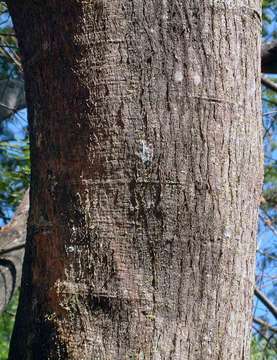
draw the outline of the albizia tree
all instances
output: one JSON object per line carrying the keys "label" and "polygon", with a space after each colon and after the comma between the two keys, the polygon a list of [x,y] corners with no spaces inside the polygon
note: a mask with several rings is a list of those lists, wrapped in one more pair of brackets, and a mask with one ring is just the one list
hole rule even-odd
{"label": "albizia tree", "polygon": [[192,359],[246,360],[249,356],[257,214],[262,178],[262,160],[260,114],[260,1],[182,0],[113,0],[68,0],[63,2],[55,0],[9,0],[8,5],[12,16],[20,46],[25,77],[30,127],[32,175],[26,251],[23,269],[22,289],[9,360],[80,359],[114,360],[131,359],[163,360]]}

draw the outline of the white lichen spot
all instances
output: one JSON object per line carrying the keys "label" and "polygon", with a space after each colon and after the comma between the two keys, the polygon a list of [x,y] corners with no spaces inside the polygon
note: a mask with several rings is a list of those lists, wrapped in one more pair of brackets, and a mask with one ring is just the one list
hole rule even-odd
{"label": "white lichen spot", "polygon": [[158,352],[156,351],[153,355],[153,360],[161,360],[162,358],[160,352]]}
{"label": "white lichen spot", "polygon": [[51,173],[48,174],[48,179],[50,186],[50,192],[52,196],[53,197],[54,197],[56,188],[58,184],[57,180],[56,179],[55,175],[54,175]]}
{"label": "white lichen spot", "polygon": [[49,42],[48,41],[44,41],[42,44],[42,49],[45,51],[49,49]]}
{"label": "white lichen spot", "polygon": [[147,201],[147,209],[149,210],[155,205],[153,201]]}
{"label": "white lichen spot", "polygon": [[192,77],[194,85],[197,86],[201,83],[201,79],[200,75],[196,72],[195,72]]}
{"label": "white lichen spot", "polygon": [[37,147],[40,147],[42,142],[42,135],[39,133],[37,137]]}
{"label": "white lichen spot", "polygon": [[169,20],[168,19],[168,12],[167,14],[168,8],[168,0],[162,0],[162,4],[163,12],[162,19],[165,21]]}
{"label": "white lichen spot", "polygon": [[138,359],[141,360],[145,360],[145,356],[143,351],[141,351],[138,355]]}
{"label": "white lichen spot", "polygon": [[228,241],[231,237],[232,235],[231,229],[228,227],[227,226],[224,230],[224,234],[223,232],[224,238],[226,238]]}
{"label": "white lichen spot", "polygon": [[139,150],[138,155],[144,164],[145,166],[149,166],[153,159],[153,145],[151,144],[146,144],[148,143],[144,140],[141,140],[139,146]]}
{"label": "white lichen spot", "polygon": [[176,83],[180,83],[182,82],[184,77],[183,73],[181,69],[177,69],[174,74],[174,80]]}
{"label": "white lichen spot", "polygon": [[221,8],[237,8],[237,7],[245,5],[245,0],[210,0],[210,4],[213,6]]}
{"label": "white lichen spot", "polygon": [[251,82],[250,87],[250,95],[253,96],[256,94],[256,81],[254,78]]}
{"label": "white lichen spot", "polygon": [[33,299],[31,303],[32,305],[32,312],[35,312],[38,304],[38,301],[36,297],[34,298]]}
{"label": "white lichen spot", "polygon": [[74,252],[74,246],[68,246],[67,249],[68,252],[70,253]]}

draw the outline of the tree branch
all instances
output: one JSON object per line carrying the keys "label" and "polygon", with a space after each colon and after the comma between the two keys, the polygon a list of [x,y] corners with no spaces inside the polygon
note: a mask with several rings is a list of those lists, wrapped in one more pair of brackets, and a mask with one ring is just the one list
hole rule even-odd
{"label": "tree branch", "polygon": [[26,237],[26,227],[29,205],[29,195],[27,190],[22,201],[17,210],[12,221],[0,230],[0,313],[2,312],[10,300],[15,291],[19,286],[21,278],[23,257],[24,253],[24,245]]}
{"label": "tree branch", "polygon": [[261,326],[263,327],[261,328],[267,329],[275,333],[277,333],[277,328],[275,327],[274,327],[267,322],[261,319],[257,318],[253,318],[253,322],[260,325]]}
{"label": "tree branch", "polygon": [[276,307],[257,287],[255,287],[254,293],[255,295],[264,305],[272,314],[277,320],[277,309]]}
{"label": "tree branch", "polygon": [[261,80],[262,84],[271,90],[275,91],[276,93],[277,91],[277,84],[274,82],[264,77],[262,77]]}

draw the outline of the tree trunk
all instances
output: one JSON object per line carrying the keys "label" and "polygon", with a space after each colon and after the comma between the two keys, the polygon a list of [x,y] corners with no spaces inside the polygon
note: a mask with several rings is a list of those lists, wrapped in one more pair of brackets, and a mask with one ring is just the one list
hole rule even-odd
{"label": "tree trunk", "polygon": [[20,301],[9,360],[80,359],[114,360],[129,359],[166,360],[207,359],[236,360],[249,359],[249,340],[251,324],[251,304],[254,282],[257,210],[262,180],[262,146],[260,116],[260,9],[258,0],[250,0],[246,7],[237,2],[203,0],[199,1],[73,0],[62,2],[55,0],[34,1],[10,0],[9,5],[22,52],[30,124],[32,165],[30,213]]}

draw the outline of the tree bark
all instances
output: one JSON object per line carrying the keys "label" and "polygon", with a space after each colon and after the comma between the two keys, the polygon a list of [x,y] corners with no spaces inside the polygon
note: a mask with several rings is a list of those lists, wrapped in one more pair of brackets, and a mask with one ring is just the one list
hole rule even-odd
{"label": "tree bark", "polygon": [[30,127],[32,175],[27,241],[23,270],[22,289],[11,346],[9,359],[84,359],[112,360],[131,359],[165,360],[182,359],[248,359],[255,260],[257,211],[262,181],[262,144],[260,114],[260,9],[258,0],[250,0],[247,7],[225,1],[148,1],[128,0],[102,1],[69,0],[61,4],[58,0],[31,1],[8,1],[22,53]]}
{"label": "tree bark", "polygon": [[[26,103],[24,91],[22,87],[23,82],[16,80],[8,80],[9,84],[11,82],[16,83],[16,87],[14,91],[10,92],[6,90],[6,86],[7,80],[2,80],[0,83],[0,89],[1,93],[3,92],[3,99],[0,105],[0,121],[2,121],[16,112],[26,107]],[[277,40],[271,43],[263,44],[262,49],[261,59],[262,73],[277,73]]]}

